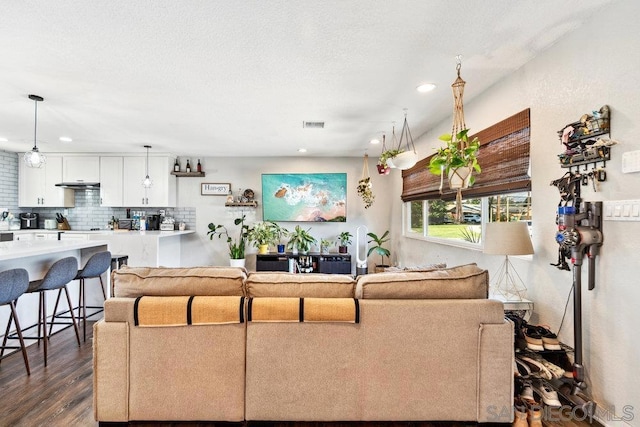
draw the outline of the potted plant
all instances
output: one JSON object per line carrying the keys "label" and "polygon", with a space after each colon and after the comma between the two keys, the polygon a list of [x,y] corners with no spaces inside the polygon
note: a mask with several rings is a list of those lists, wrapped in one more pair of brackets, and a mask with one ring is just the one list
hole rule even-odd
{"label": "potted plant", "polygon": [[369,208],[373,203],[375,197],[372,191],[372,185],[370,181],[370,177],[366,176],[368,177],[359,180],[357,188],[357,193],[362,199],[365,204],[365,209]]}
{"label": "potted plant", "polygon": [[213,222],[208,225],[209,230],[207,233],[211,241],[216,234],[219,238],[226,237],[226,241],[229,249],[230,263],[231,266],[239,266],[244,267],[245,263],[245,251],[247,236],[249,229],[248,225],[244,225],[245,215],[242,215],[242,217],[234,219],[234,223],[236,226],[240,226],[238,238],[235,240],[230,236],[226,227],[222,224],[216,225]]}
{"label": "potted plant", "polygon": [[332,240],[323,238],[320,241],[320,246],[322,255],[323,254],[328,254],[329,252],[329,246],[333,243]]}
{"label": "potted plant", "polygon": [[340,243],[338,247],[338,252],[341,253],[347,253],[347,245],[348,245],[352,243],[351,238],[353,237],[351,233],[347,231],[340,233],[338,239]]}
{"label": "potted plant", "polygon": [[289,236],[290,232],[289,230],[285,228],[274,222],[271,222],[275,231],[276,235],[277,245],[277,251],[280,255],[281,254],[285,253],[285,247],[286,245],[282,243],[283,239]]}
{"label": "potted plant", "polygon": [[289,241],[287,247],[291,249],[294,254],[298,254],[298,251],[302,253],[307,253],[309,250],[311,245],[317,242],[315,238],[309,233],[310,228],[305,230],[297,224],[295,228],[289,235]]}
{"label": "potted plant", "polygon": [[377,165],[378,170],[379,174],[387,175],[390,171],[391,166],[392,168],[392,161],[390,165],[389,159],[392,159],[403,152],[405,150],[397,149],[390,149],[382,152],[379,158]]}
{"label": "potted plant", "polygon": [[390,258],[390,251],[382,246],[382,245],[390,240],[389,236],[389,232],[387,229],[382,236],[378,237],[374,232],[370,232],[366,235],[372,239],[367,242],[370,244],[375,242],[375,246],[371,246],[368,250],[367,257],[371,255],[374,251],[381,256],[381,264],[377,264],[375,268],[375,272],[383,272],[385,268],[390,266],[384,263],[384,257]]}
{"label": "potted plant", "polygon": [[273,222],[258,222],[251,228],[248,231],[247,237],[250,242],[253,242],[254,246],[258,248],[260,254],[264,254],[268,253],[269,245],[274,244],[278,241],[277,236],[276,229]]}
{"label": "potted plant", "polygon": [[446,146],[439,148],[430,161],[429,168],[430,172],[437,175],[447,174],[449,181],[450,188],[454,189],[465,188],[474,184],[475,178],[472,173],[475,170],[478,174],[482,171],[477,159],[480,143],[477,137],[469,142],[468,135],[469,129],[464,129],[457,134],[455,140],[451,134],[443,134],[438,138],[446,143]]}

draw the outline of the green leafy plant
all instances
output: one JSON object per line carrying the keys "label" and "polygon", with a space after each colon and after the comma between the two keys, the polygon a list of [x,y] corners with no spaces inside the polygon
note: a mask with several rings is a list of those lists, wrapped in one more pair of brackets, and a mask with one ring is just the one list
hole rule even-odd
{"label": "green leafy plant", "polygon": [[384,266],[384,257],[390,258],[390,253],[389,249],[383,247],[382,245],[390,240],[388,229],[382,236],[378,237],[374,232],[370,232],[366,235],[372,239],[367,242],[370,243],[375,243],[376,245],[370,247],[366,256],[370,256],[374,252],[381,256],[381,263],[377,266]]}
{"label": "green leafy plant", "polygon": [[321,252],[325,253],[328,252],[329,252],[329,246],[331,246],[333,242],[332,240],[322,238],[320,241]]}
{"label": "green leafy plant", "polygon": [[393,158],[405,151],[401,149],[388,149],[390,150],[385,150],[380,156],[378,162],[378,164],[386,168],[388,165],[387,163],[388,159]]}
{"label": "green leafy plant", "polygon": [[372,191],[372,185],[370,181],[370,177],[360,179],[358,183],[357,190],[358,195],[362,198],[365,205],[365,209],[369,208],[373,204],[375,197]]}
{"label": "green leafy plant", "polygon": [[[472,167],[477,173],[481,173],[481,168],[478,162],[477,157],[480,146],[480,142],[476,136],[473,140],[469,141],[468,136],[469,129],[465,129],[457,133],[455,141],[452,134],[443,134],[438,138],[446,143],[446,146],[439,148],[430,160],[429,167],[430,172],[436,175],[440,175],[444,173],[448,175],[450,170],[462,167]],[[476,178],[472,174],[469,184],[472,185]]]}
{"label": "green leafy plant", "polygon": [[340,241],[340,246],[346,246],[352,243],[351,239],[353,236],[350,232],[346,231],[345,232],[341,232],[339,236],[338,237],[339,243]]}
{"label": "green leafy plant", "polygon": [[274,222],[270,221],[275,231],[276,235],[276,239],[279,244],[284,238],[285,238],[289,236],[290,232],[289,230],[285,228]]}
{"label": "green leafy plant", "polygon": [[473,243],[479,243],[481,239],[481,233],[475,230],[471,227],[467,227],[465,228],[460,230],[460,233],[462,237],[462,239],[468,242]]}
{"label": "green leafy plant", "polygon": [[297,224],[295,228],[289,235],[289,241],[287,245],[288,248],[291,249],[297,248],[301,252],[305,253],[309,251],[311,245],[317,242],[315,238],[309,233],[310,228],[305,230]]}
{"label": "green leafy plant", "polygon": [[277,236],[276,229],[273,222],[257,222],[248,230],[247,237],[248,241],[254,244],[255,248],[264,245],[271,245],[277,243]]}
{"label": "green leafy plant", "polygon": [[234,240],[229,234],[227,228],[221,224],[217,225],[211,222],[208,226],[209,230],[207,233],[211,241],[216,235],[219,238],[226,237],[226,241],[229,249],[229,254],[231,259],[241,259],[245,258],[245,252],[247,237],[249,230],[248,225],[244,224],[246,215],[242,215],[242,217],[234,219],[234,223],[236,226],[240,226],[238,238]]}

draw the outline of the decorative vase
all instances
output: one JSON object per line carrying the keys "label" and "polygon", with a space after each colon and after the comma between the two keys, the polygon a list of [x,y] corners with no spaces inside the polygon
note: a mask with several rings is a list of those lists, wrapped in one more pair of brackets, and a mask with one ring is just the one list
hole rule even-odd
{"label": "decorative vase", "polygon": [[450,189],[463,189],[468,188],[469,184],[472,174],[472,167],[459,167],[461,168],[451,169],[448,174],[449,184]]}
{"label": "decorative vase", "polygon": [[292,248],[292,253],[293,255],[297,255],[299,253],[297,245],[294,245]]}
{"label": "decorative vase", "polygon": [[262,244],[258,246],[259,254],[267,254],[268,252],[269,245],[267,244]]}
{"label": "decorative vase", "polygon": [[285,245],[283,244],[278,244],[277,247],[277,252],[280,254],[284,254],[285,252]]}
{"label": "decorative vase", "polygon": [[243,259],[230,259],[230,266],[233,267],[240,267],[244,268],[245,266],[245,258],[241,258]]}

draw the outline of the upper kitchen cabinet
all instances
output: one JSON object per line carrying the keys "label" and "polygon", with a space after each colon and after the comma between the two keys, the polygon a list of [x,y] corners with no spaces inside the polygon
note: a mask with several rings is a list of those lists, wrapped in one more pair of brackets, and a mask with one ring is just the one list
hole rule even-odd
{"label": "upper kitchen cabinet", "polygon": [[118,156],[116,157],[100,157],[99,161],[100,169],[100,202],[101,206],[110,207],[120,207],[124,206],[123,195],[124,183],[123,176],[123,157]]}
{"label": "upper kitchen cabinet", "polygon": [[148,173],[152,181],[152,186],[147,189],[143,187],[142,183],[146,175],[146,157],[123,157],[123,175],[124,179],[123,200],[125,206],[142,207],[142,206],[161,207],[176,207],[176,177],[170,174],[173,167],[174,158],[166,156],[149,157]]}
{"label": "upper kitchen cabinet", "polygon": [[63,156],[48,155],[45,164],[40,168],[31,168],[27,166],[23,162],[19,162],[19,184],[18,188],[19,204],[20,207],[73,207],[75,203],[74,194],[72,190],[54,186],[63,181]]}
{"label": "upper kitchen cabinet", "polygon": [[66,155],[63,158],[63,175],[62,182],[67,183],[96,183],[100,182],[100,157],[96,156],[88,156],[84,155],[80,156]]}

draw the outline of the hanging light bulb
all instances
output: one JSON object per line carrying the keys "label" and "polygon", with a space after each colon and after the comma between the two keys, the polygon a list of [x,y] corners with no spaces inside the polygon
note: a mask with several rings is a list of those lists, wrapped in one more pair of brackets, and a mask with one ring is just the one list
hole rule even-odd
{"label": "hanging light bulb", "polygon": [[39,151],[37,147],[37,104],[45,99],[37,95],[30,94],[28,97],[35,102],[35,113],[34,136],[34,146],[31,151],[25,152],[23,157],[24,161],[28,167],[36,168],[40,168],[46,161],[46,157],[41,153]]}
{"label": "hanging light bulb", "polygon": [[152,148],[150,145],[144,145],[147,151],[146,158],[146,175],[143,181],[142,182],[143,187],[148,188],[152,187],[153,183],[149,175],[149,149]]}

